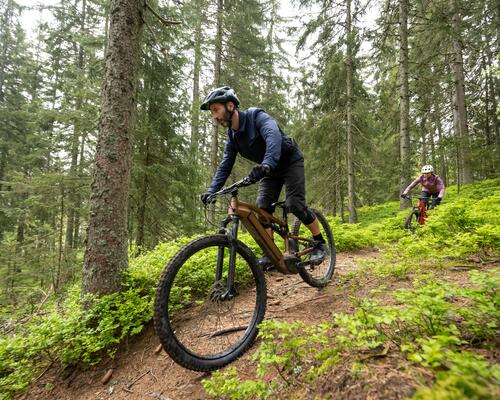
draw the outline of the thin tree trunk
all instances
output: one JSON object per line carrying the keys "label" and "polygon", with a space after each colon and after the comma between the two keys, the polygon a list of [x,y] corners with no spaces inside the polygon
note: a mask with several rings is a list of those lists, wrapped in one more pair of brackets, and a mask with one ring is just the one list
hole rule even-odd
{"label": "thin tree trunk", "polygon": [[431,163],[434,167],[436,166],[435,147],[435,137],[434,139],[435,132],[431,129],[429,133],[429,137],[430,153],[430,157]]}
{"label": "thin tree trunk", "polygon": [[[78,198],[76,192],[78,169],[78,161],[81,130],[81,123],[77,117],[74,122],[73,127],[74,131],[71,141],[71,155],[70,176],[72,180],[71,184],[68,188],[67,226],[66,224],[65,249],[71,249],[75,247],[74,238],[74,231],[77,215],[77,210],[79,209]],[[78,48],[78,56],[76,62],[76,67],[80,74],[84,74],[85,63],[83,46],[79,43]],[[85,35],[86,11],[86,0],[82,0],[82,6],[80,24],[80,35]],[[77,114],[81,113],[83,102],[82,98],[79,93],[76,99],[75,110]],[[77,0],[75,4],[75,9],[79,5]]]}
{"label": "thin tree trunk", "polygon": [[85,132],[81,137],[80,152],[78,170],[78,187],[76,190],[76,204],[77,206],[74,218],[73,248],[79,247],[80,243],[80,210],[82,199],[80,192],[80,188],[82,183],[81,181],[84,175],[83,173],[84,159],[85,147],[87,135]]}
{"label": "thin tree trunk", "polygon": [[[191,112],[191,133],[190,152],[191,162],[193,166],[197,166],[199,162],[200,136],[200,83],[202,52],[202,13],[201,0],[195,0],[195,20],[194,49],[193,76],[193,87],[192,96],[193,98]],[[201,206],[198,193],[193,191],[192,195],[190,197],[190,204],[189,208],[194,211]],[[195,181],[197,174],[197,168],[194,168],[190,175],[192,178],[192,183],[196,188],[197,182]],[[197,213],[194,215],[199,215],[202,213]]]}
{"label": "thin tree trunk", "polygon": [[0,38],[0,44],[2,48],[0,55],[0,103],[4,102],[4,88],[6,69],[7,58],[7,54],[9,46],[10,38],[10,33],[9,29],[13,11],[13,5],[14,5],[12,0],[8,0],[6,8],[2,18],[2,24],[5,30],[4,37]]}
{"label": "thin tree trunk", "polygon": [[[494,79],[494,73],[491,72],[486,75],[486,120],[486,131],[488,143],[489,146],[495,146],[495,151],[493,151],[492,160],[489,167],[490,171],[488,171],[491,176],[494,176],[496,172],[496,167],[500,160],[500,145],[499,122],[497,114],[497,106],[498,90],[497,92],[498,79]],[[492,69],[494,65],[492,50],[488,48],[486,51],[487,55],[486,68]]]}
{"label": "thin tree trunk", "polygon": [[7,148],[4,146],[0,146],[0,191],[4,190],[3,189],[3,184],[2,182],[4,178],[7,159]]}
{"label": "thin tree trunk", "polygon": [[461,171],[461,180],[463,184],[473,183],[471,153],[467,116],[465,93],[465,81],[463,65],[463,48],[460,36],[460,28],[461,20],[459,7],[456,0],[450,0],[453,12],[453,18],[452,22],[453,30],[452,37],[454,58],[452,65],[454,84],[454,92],[453,101],[455,134],[458,140],[458,150],[459,164]]}
{"label": "thin tree trunk", "polygon": [[439,144],[438,149],[440,164],[440,169],[437,171],[441,178],[443,178],[445,185],[448,185],[448,168],[444,152],[443,137],[442,130],[442,126],[440,116],[435,109],[436,121],[436,126],[438,134],[438,142]]}
{"label": "thin tree trunk", "polygon": [[143,146],[144,168],[143,178],[142,182],[140,186],[139,199],[139,203],[137,211],[137,227],[136,244],[138,248],[138,254],[140,254],[142,250],[145,245],[145,233],[146,217],[147,205],[149,189],[149,182],[148,169],[150,162],[150,136],[148,135]]}
{"label": "thin tree trunk", "polygon": [[[493,99],[494,110],[495,114],[494,123],[495,139],[496,155],[494,159],[495,163],[498,165],[500,161],[500,130],[499,121],[497,117],[497,112],[498,108],[497,103],[498,96],[500,95],[500,79],[494,79],[491,77],[494,93],[492,97]],[[495,53],[496,55],[500,54],[500,2],[498,2],[497,7],[496,22],[497,20],[496,29],[496,40]],[[493,66],[493,63],[489,64]]]}
{"label": "thin tree trunk", "polygon": [[60,214],[59,227],[58,252],[58,259],[56,271],[55,276],[53,276],[53,284],[54,292],[57,293],[59,288],[60,280],[62,265],[64,251],[63,246],[64,217],[65,212],[64,207],[65,190],[64,186],[61,186]]}
{"label": "thin tree trunk", "polygon": [[[222,51],[222,44],[223,4],[223,0],[218,0],[217,13],[217,21],[215,45],[214,79],[213,84],[214,88],[218,87],[220,86]],[[211,164],[214,175],[218,167],[219,159],[218,153],[219,141],[218,142],[219,131],[218,126],[214,123],[212,131],[211,156]],[[215,206],[211,204],[209,213],[211,222],[215,224]]]}
{"label": "thin tree trunk", "polygon": [[[276,1],[272,0],[271,2],[269,16],[269,29],[266,41],[267,43],[268,67],[271,68],[274,64],[274,31],[275,21],[278,11],[278,5]],[[273,81],[268,69],[268,71],[266,74],[266,95],[269,95],[273,90]],[[259,88],[261,86],[259,83]]]}
{"label": "thin tree trunk", "polygon": [[349,223],[357,223],[357,216],[355,204],[355,187],[354,164],[354,151],[353,140],[352,117],[352,88],[353,66],[353,48],[352,27],[351,4],[351,0],[347,0],[346,26],[347,40],[347,54],[346,59],[347,75],[346,79],[347,91],[347,161],[348,183],[348,196],[349,218]]}
{"label": "thin tree trunk", "polygon": [[200,134],[200,123],[199,119],[200,109],[199,111],[200,103],[200,84],[201,62],[202,57],[201,46],[202,38],[201,7],[200,0],[196,0],[195,4],[196,10],[195,9],[196,22],[194,42],[194,55],[193,78],[193,88],[192,95],[193,99],[191,113],[191,151],[192,161],[196,164],[198,161],[198,153]]}
{"label": "thin tree trunk", "polygon": [[129,186],[134,123],[137,98],[137,82],[143,21],[144,2],[137,0],[111,0],[109,41],[107,51],[102,105],[94,166],[92,176],[89,225],[83,272],[83,292],[102,295],[118,291],[121,285],[122,275],[128,264],[127,247],[127,218]]}
{"label": "thin tree trunk", "polygon": [[422,143],[422,164],[428,164],[428,147],[426,129],[426,118],[425,116],[421,119],[420,123],[420,127]]}
{"label": "thin tree trunk", "polygon": [[[399,28],[400,40],[399,63],[400,103],[400,169],[400,185],[401,193],[411,181],[410,152],[409,116],[409,86],[408,39],[408,0],[399,0]],[[400,209],[406,209],[409,205],[409,201],[405,199],[400,199]]]}

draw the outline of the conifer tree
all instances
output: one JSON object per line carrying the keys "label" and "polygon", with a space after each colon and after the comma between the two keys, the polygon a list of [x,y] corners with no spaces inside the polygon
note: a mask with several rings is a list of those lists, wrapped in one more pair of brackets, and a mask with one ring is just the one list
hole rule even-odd
{"label": "conifer tree", "polygon": [[109,41],[107,48],[105,76],[101,116],[99,126],[99,134],[92,177],[92,192],[90,202],[90,216],[83,275],[83,292],[102,295],[118,291],[121,285],[122,275],[128,263],[127,249],[128,241],[127,229],[128,191],[136,98],[137,79],[143,23],[143,4],[134,0],[113,0],[111,3]]}

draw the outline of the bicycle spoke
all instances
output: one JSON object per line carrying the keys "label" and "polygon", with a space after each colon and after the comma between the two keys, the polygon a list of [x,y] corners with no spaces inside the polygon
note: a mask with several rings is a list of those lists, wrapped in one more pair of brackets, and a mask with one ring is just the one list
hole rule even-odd
{"label": "bicycle spoke", "polygon": [[[236,255],[236,273],[235,282],[236,292],[232,298],[225,298],[227,290],[226,280],[228,272],[229,254],[228,248],[223,252],[221,279],[215,282],[213,280],[217,266],[217,255],[221,253],[220,246],[209,246],[198,251],[184,263],[177,273],[171,284],[170,296],[168,300],[168,312],[171,327],[177,342],[192,354],[198,357],[215,357],[238,345],[248,334],[249,327],[254,327],[257,299],[257,292],[255,288],[255,280],[243,257]],[[179,300],[184,303],[184,307],[179,308]],[[182,296],[174,295],[182,292]]]}

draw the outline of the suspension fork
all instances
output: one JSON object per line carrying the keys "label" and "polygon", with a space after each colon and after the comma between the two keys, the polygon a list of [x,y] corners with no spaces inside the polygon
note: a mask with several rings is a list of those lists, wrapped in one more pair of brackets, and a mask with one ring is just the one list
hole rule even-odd
{"label": "suspension fork", "polygon": [[[239,226],[239,216],[233,215],[223,220],[220,233],[225,233],[229,239],[230,249],[227,280],[226,285],[227,291],[221,296],[221,300],[229,300],[234,297],[236,293],[235,284],[236,255],[237,245],[237,234]],[[222,280],[224,257],[224,246],[220,246],[218,250],[216,273],[216,281],[220,282]],[[231,222],[233,223],[231,230],[226,229],[227,225]]]}

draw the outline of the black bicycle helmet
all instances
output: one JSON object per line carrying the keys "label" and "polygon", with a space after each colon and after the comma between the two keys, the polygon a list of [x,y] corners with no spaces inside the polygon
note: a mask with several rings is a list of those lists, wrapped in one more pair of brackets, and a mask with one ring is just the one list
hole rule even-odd
{"label": "black bicycle helmet", "polygon": [[200,107],[201,110],[209,110],[210,105],[213,103],[222,103],[224,104],[231,100],[237,108],[239,106],[240,102],[235,93],[233,89],[228,86],[223,87],[217,88],[211,91],[206,97],[202,103]]}

